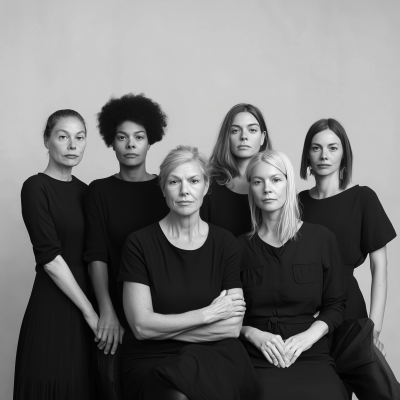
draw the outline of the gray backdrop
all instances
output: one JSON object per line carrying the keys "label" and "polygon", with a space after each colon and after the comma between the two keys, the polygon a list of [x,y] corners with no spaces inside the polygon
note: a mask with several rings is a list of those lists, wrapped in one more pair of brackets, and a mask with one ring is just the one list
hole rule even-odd
{"label": "gray backdrop", "polygon": [[[0,37],[2,51],[0,105],[1,118],[0,277],[0,399],[11,399],[15,354],[21,321],[29,298],[35,274],[33,252],[20,214],[20,191],[22,183],[31,175],[44,170],[47,164],[47,152],[42,144],[41,133],[48,115],[59,108],[74,108],[86,118],[88,129],[88,146],[82,163],[73,173],[86,183],[116,173],[118,165],[112,150],[105,147],[97,132],[95,115],[111,95],[119,96],[128,92],[143,92],[160,103],[169,117],[169,128],[165,139],[151,148],[148,157],[148,172],[158,173],[158,166],[168,150],[179,144],[197,145],[206,155],[210,154],[222,119],[231,106],[239,102],[249,102],[258,106],[265,115],[274,147],[288,154],[298,174],[303,139],[310,125],[318,119],[332,117],[342,122],[348,132],[355,155],[354,182],[375,189],[396,230],[400,231],[398,118],[399,112],[400,4],[397,0],[309,1],[287,0],[142,1],[124,0],[2,1],[0,12]],[[389,292],[384,325],[381,337],[386,347],[387,357],[396,374],[400,377],[400,348],[398,344],[400,271],[397,260],[400,256],[399,242],[396,238],[388,247],[389,265]],[[369,304],[370,279],[369,260],[355,272]],[[298,189],[302,190],[314,184],[297,179]]]}

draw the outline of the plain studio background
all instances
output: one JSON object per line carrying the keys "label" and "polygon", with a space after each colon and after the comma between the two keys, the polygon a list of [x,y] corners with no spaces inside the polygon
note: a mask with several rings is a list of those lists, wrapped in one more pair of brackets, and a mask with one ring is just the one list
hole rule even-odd
{"label": "plain studio background", "polygon": [[[10,399],[12,394],[15,354],[20,326],[33,284],[35,263],[31,246],[20,212],[20,192],[23,182],[30,176],[44,170],[47,164],[47,153],[41,137],[46,118],[57,109],[72,108],[81,113],[87,121],[88,143],[84,160],[72,173],[87,183],[118,172],[118,165],[112,149],[106,148],[97,131],[95,116],[111,95],[120,96],[128,92],[143,93],[159,102],[169,117],[169,128],[164,140],[149,149],[147,167],[149,172],[158,173],[160,163],[168,151],[179,144],[197,145],[208,157],[224,116],[235,103],[248,102],[259,107],[265,115],[274,148],[285,152],[291,160],[298,176],[303,140],[308,129],[317,119],[332,117],[342,122],[350,138],[354,153],[354,182],[375,189],[396,230],[400,233],[399,184],[399,119],[400,3],[396,1],[295,1],[121,1],[8,1],[2,2],[0,16],[2,55],[1,72],[1,185],[0,310],[1,314],[0,377],[0,399]],[[399,379],[400,375],[399,317],[400,247],[398,238],[388,245],[389,273],[389,291],[384,325],[381,337],[387,352],[387,358]],[[370,287],[369,259],[355,273],[368,304]],[[314,181],[304,182],[298,178],[298,191],[311,187]]]}

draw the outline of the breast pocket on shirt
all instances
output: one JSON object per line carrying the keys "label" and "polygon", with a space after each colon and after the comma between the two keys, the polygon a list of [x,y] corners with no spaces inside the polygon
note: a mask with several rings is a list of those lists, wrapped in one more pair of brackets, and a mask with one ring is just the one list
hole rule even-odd
{"label": "breast pocket on shirt", "polygon": [[241,271],[241,280],[244,288],[247,287],[258,286],[262,284],[264,279],[264,266],[259,266],[261,267],[257,267]]}
{"label": "breast pocket on shirt", "polygon": [[293,276],[296,283],[301,284],[306,284],[310,283],[317,282],[319,277],[319,271],[320,267],[319,264],[313,263],[308,264],[293,264],[292,266],[293,272]]}

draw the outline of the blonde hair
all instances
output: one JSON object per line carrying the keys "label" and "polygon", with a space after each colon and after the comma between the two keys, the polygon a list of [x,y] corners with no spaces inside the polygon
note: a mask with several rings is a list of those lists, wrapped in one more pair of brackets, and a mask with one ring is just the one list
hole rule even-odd
{"label": "blonde hair", "polygon": [[171,172],[179,166],[185,163],[191,162],[195,164],[199,167],[203,174],[205,181],[206,185],[208,185],[210,180],[209,168],[208,166],[207,159],[199,152],[197,147],[180,145],[174,149],[169,152],[165,158],[160,166],[160,171],[159,178],[161,189],[164,190],[167,179]]}
{"label": "blonde hair", "polygon": [[[276,168],[284,174],[287,180],[286,195],[286,200],[281,210],[277,227],[277,231],[279,239],[282,244],[291,239],[296,240],[298,236],[298,224],[300,220],[300,212],[295,185],[295,181],[293,167],[290,161],[284,153],[271,150],[267,150],[253,156],[248,165],[246,171],[246,180],[250,183],[253,169],[259,164],[264,162]],[[262,212],[256,203],[250,186],[249,195],[249,202],[251,214],[252,225],[252,229],[247,236],[251,237],[258,231],[262,222]]]}

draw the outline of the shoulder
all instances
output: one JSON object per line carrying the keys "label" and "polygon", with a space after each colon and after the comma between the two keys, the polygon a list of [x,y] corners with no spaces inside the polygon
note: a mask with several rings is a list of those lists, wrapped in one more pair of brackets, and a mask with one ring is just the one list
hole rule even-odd
{"label": "shoulder", "polygon": [[301,228],[301,235],[302,235],[314,238],[318,238],[324,240],[328,239],[329,240],[336,239],[335,234],[325,227],[321,225],[305,222],[303,220],[303,224]]}
{"label": "shoulder", "polygon": [[236,243],[236,240],[232,233],[225,229],[215,225],[208,223],[209,229],[209,234],[211,237],[213,241],[223,244],[222,243],[228,244],[231,243]]}
{"label": "shoulder", "polygon": [[75,185],[81,188],[86,190],[88,187],[88,185],[84,182],[79,179],[75,176],[73,176],[73,180]]}
{"label": "shoulder", "polygon": [[126,243],[141,243],[145,244],[146,242],[150,242],[154,239],[153,238],[158,236],[161,229],[159,227],[159,223],[158,221],[146,227],[133,232],[129,234],[126,240]]}
{"label": "shoulder", "polygon": [[116,179],[111,176],[112,177],[100,178],[102,179],[97,179],[93,181],[89,184],[89,190],[96,190],[94,191],[100,190],[100,191],[105,189],[109,187],[112,183],[112,179]]}
{"label": "shoulder", "polygon": [[309,190],[304,190],[298,193],[298,197],[302,199],[309,197]]}
{"label": "shoulder", "polygon": [[21,192],[22,195],[29,195],[38,193],[43,192],[46,188],[48,184],[48,182],[45,177],[41,174],[37,174],[28,178],[23,184]]}

